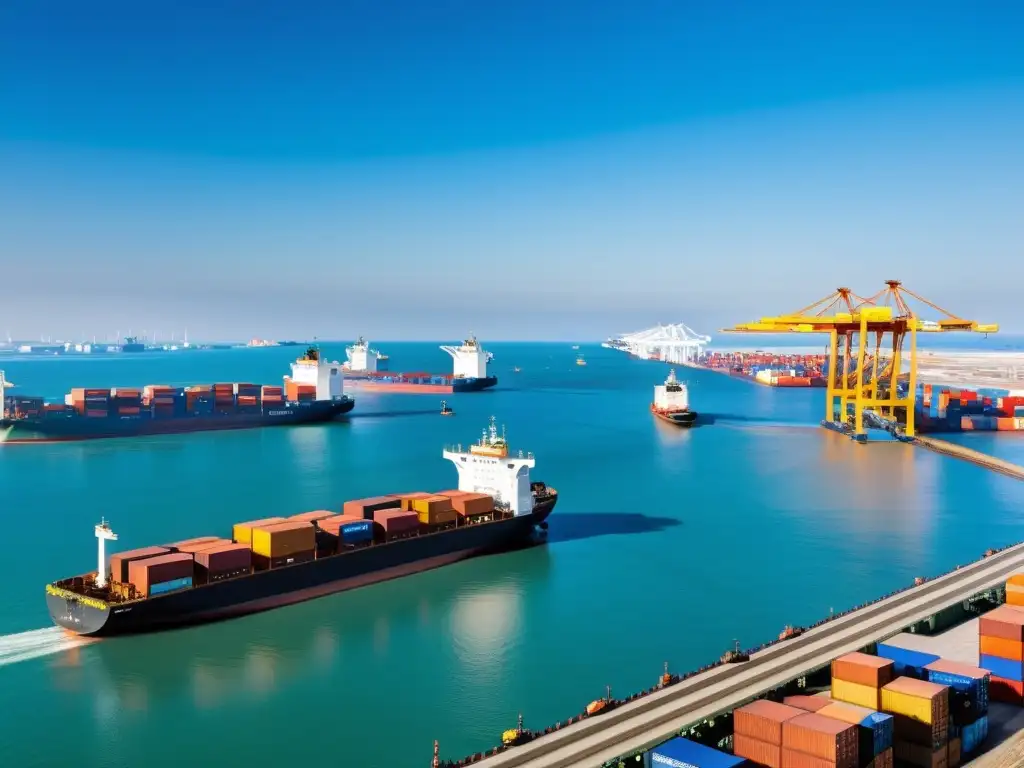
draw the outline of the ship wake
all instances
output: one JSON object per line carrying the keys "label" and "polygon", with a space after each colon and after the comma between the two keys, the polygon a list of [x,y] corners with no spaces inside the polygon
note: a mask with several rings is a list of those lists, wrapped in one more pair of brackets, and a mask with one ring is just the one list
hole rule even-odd
{"label": "ship wake", "polygon": [[60,627],[50,627],[3,636],[0,636],[0,667],[69,651],[94,642],[95,639],[72,635]]}

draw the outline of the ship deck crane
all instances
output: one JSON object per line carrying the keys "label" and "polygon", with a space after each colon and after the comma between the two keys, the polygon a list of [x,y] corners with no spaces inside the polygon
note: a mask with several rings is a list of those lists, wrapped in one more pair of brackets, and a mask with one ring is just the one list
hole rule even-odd
{"label": "ship deck crane", "polygon": [[[906,288],[897,280],[887,280],[885,288],[867,299],[856,295],[848,288],[839,288],[832,294],[795,312],[723,329],[724,333],[799,333],[828,334],[830,338],[825,422],[844,423],[853,410],[853,438],[865,439],[864,417],[866,412],[895,422],[897,408],[905,409],[904,435],[911,437],[915,435],[914,412],[917,377],[917,333],[954,332],[998,333],[998,325],[981,323],[956,316]],[[916,300],[944,317],[938,321],[924,320],[908,305],[907,298]],[[897,384],[903,377],[904,352],[909,352],[907,394],[901,396]],[[890,340],[890,349],[883,356],[882,345],[886,335]],[[870,336],[874,339],[873,352],[868,351]],[[842,372],[837,371],[842,350]]]}

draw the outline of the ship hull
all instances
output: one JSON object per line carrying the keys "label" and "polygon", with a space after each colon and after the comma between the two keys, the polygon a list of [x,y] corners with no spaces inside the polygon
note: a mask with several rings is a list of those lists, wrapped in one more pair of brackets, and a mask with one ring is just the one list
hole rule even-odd
{"label": "ship hull", "polygon": [[497,383],[497,377],[471,378],[450,379],[449,383],[424,382],[393,380],[385,380],[346,374],[346,384],[363,392],[372,392],[404,394],[450,394],[482,391],[494,387]]}
{"label": "ship hull", "polygon": [[661,420],[678,427],[687,428],[694,426],[697,420],[698,416],[696,412],[688,410],[682,411],[665,411],[652,408],[652,413]]}
{"label": "ship hull", "polygon": [[293,403],[277,408],[267,408],[257,413],[241,413],[179,416],[160,418],[149,415],[127,416],[89,417],[77,414],[48,417],[14,419],[0,421],[0,444],[15,444],[45,442],[55,442],[177,434],[205,431],[230,430],[318,423],[329,421],[351,411],[356,402],[347,397],[342,400]]}
{"label": "ship hull", "polygon": [[55,624],[77,634],[100,637],[150,632],[238,617],[429,570],[473,557],[516,549],[533,543],[536,528],[551,513],[558,496],[539,502],[531,514],[494,522],[468,526],[369,547],[304,563],[258,572],[253,574],[120,605],[103,603],[62,590],[56,585],[48,585],[46,595],[47,607]]}

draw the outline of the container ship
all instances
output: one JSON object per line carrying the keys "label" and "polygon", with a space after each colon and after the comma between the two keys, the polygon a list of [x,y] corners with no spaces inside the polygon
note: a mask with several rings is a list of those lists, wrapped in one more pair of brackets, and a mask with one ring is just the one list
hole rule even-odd
{"label": "container ship", "polygon": [[657,385],[654,389],[654,400],[650,407],[652,413],[658,418],[671,424],[682,427],[691,427],[696,423],[698,414],[689,408],[688,393],[687,387],[677,380],[674,369],[671,369],[668,376],[663,385]]}
{"label": "container ship", "polygon": [[387,358],[369,347],[368,343],[361,338],[353,345],[346,349],[347,358],[344,369],[351,385],[361,391],[421,394],[445,394],[482,391],[497,385],[497,377],[488,375],[488,364],[493,356],[482,348],[475,337],[471,336],[460,346],[441,346],[453,359],[453,373],[449,375],[420,372],[406,373],[396,373],[385,370],[380,364]]}
{"label": "container ship", "polygon": [[148,385],[141,389],[73,389],[62,404],[46,403],[42,397],[6,396],[4,379],[0,373],[0,399],[5,407],[0,422],[0,443],[13,444],[46,441],[66,441],[315,423],[327,421],[352,410],[355,400],[344,394],[344,375],[340,364],[322,361],[318,350],[312,347],[291,366],[292,376],[284,378],[284,386],[230,383],[183,387]]}
{"label": "container ship", "polygon": [[81,635],[100,636],[144,632],[244,615],[419,572],[475,556],[514,549],[542,539],[547,519],[558,499],[556,490],[529,478],[536,461],[532,454],[510,453],[504,434],[499,435],[493,419],[480,440],[465,450],[461,445],[443,449],[442,456],[454,464],[459,476],[458,490],[404,493],[344,502],[339,511],[313,511],[288,518],[278,517],[234,524],[230,539],[210,536],[118,553],[106,560],[105,543],[118,538],[104,521],[94,529],[98,544],[98,571],[53,582],[46,587],[46,601],[54,623]]}

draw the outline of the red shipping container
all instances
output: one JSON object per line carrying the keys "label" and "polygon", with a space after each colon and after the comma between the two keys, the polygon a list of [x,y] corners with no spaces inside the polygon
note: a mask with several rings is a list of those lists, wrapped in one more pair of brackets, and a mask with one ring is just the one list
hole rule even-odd
{"label": "red shipping container", "polygon": [[891,682],[894,676],[894,663],[890,660],[861,653],[849,653],[833,661],[831,670],[832,678],[849,682],[873,688],[880,688]]}
{"label": "red shipping container", "polygon": [[144,595],[148,595],[151,586],[184,578],[190,578],[193,574],[194,563],[193,556],[187,553],[172,553],[151,558],[130,561],[129,566],[129,582]]}
{"label": "red shipping container", "polygon": [[993,675],[990,680],[989,689],[990,700],[1017,706],[1024,706],[1024,683],[1010,680]]}
{"label": "red shipping container", "polygon": [[794,707],[809,712],[816,712],[825,707],[834,703],[832,699],[820,696],[815,696],[797,695],[797,696],[784,697],[783,704]]}
{"label": "red shipping container", "polygon": [[857,726],[813,713],[804,713],[799,717],[788,720],[782,724],[782,744],[785,749],[804,753],[835,763],[836,768],[856,768],[858,757],[858,735]]}
{"label": "red shipping container", "polygon": [[1024,641],[1024,611],[1013,606],[1003,605],[983,615],[979,622],[979,634],[982,635],[1016,641]]}
{"label": "red shipping container", "polygon": [[195,553],[195,562],[212,574],[230,572],[238,570],[247,570],[251,568],[251,550],[247,545],[229,542]]}
{"label": "red shipping container", "polygon": [[735,734],[733,740],[733,751],[735,756],[747,759],[756,765],[771,768],[782,768],[781,761],[781,747],[740,734]]}
{"label": "red shipping container", "polygon": [[410,532],[419,528],[419,518],[417,512],[394,509],[383,509],[373,512],[374,522],[381,526],[388,535]]}
{"label": "red shipping container", "polygon": [[163,555],[169,552],[168,548],[153,546],[117,553],[111,556],[109,562],[112,580],[126,584],[129,580],[129,563],[135,560]]}
{"label": "red shipping container", "polygon": [[765,700],[758,700],[734,711],[734,733],[746,736],[771,744],[781,745],[783,737],[783,724],[789,720],[807,714],[802,710],[782,704]]}

